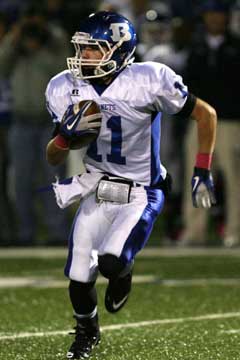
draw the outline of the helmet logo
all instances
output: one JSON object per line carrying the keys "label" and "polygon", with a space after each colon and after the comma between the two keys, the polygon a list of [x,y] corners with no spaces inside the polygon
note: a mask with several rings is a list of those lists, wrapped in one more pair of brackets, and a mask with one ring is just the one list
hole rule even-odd
{"label": "helmet logo", "polygon": [[127,23],[112,23],[110,27],[111,31],[112,31],[112,35],[111,37],[114,42],[116,42],[120,41],[123,37],[125,38],[124,41],[129,41],[131,38],[131,34],[129,30],[129,27]]}

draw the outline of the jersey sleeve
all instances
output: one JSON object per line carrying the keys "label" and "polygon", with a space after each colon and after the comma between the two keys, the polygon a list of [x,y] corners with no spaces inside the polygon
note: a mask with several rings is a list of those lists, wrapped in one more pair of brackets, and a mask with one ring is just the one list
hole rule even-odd
{"label": "jersey sleeve", "polygon": [[154,73],[152,81],[151,91],[153,98],[153,102],[154,106],[157,111],[161,111],[171,115],[176,114],[181,111],[184,105],[187,100],[188,94],[188,90],[187,86],[183,82],[182,77],[178,75],[172,70],[168,66],[161,64],[154,64]]}
{"label": "jersey sleeve", "polygon": [[47,86],[45,94],[46,98],[46,105],[47,109],[51,116],[53,123],[57,123],[61,122],[61,120],[69,104],[68,98],[68,94],[66,92],[66,87],[65,87],[54,78],[52,79],[51,79]]}

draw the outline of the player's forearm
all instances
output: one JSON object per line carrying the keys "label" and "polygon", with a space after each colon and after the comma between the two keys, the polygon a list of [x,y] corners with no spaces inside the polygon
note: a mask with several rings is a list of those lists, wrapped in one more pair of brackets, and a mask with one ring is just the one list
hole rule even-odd
{"label": "player's forearm", "polygon": [[47,146],[46,153],[47,160],[49,164],[55,166],[60,164],[64,162],[66,159],[69,153],[69,148],[66,147],[66,148],[60,146],[56,144],[56,137],[49,142]]}
{"label": "player's forearm", "polygon": [[212,154],[214,149],[216,136],[217,119],[217,115],[215,109],[207,103],[202,100],[198,98],[196,104],[192,113],[193,118],[197,121],[198,139],[198,152],[202,154]]}

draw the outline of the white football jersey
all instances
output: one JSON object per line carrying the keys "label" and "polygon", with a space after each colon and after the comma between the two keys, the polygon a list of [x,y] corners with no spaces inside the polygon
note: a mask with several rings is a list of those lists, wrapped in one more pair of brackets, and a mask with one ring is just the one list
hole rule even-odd
{"label": "white football jersey", "polygon": [[52,116],[54,122],[60,122],[67,107],[82,100],[93,100],[99,104],[103,115],[101,130],[98,139],[88,147],[84,160],[85,168],[92,172],[105,172],[118,176],[128,178],[142,185],[153,185],[166,177],[166,170],[160,160],[160,137],[161,113],[176,114],[182,109],[187,99],[187,88],[183,83],[181,77],[164,64],[151,62],[134,63],[124,69],[104,91],[100,91],[98,87],[82,80],[74,79],[68,70],[63,71],[50,80],[46,91],[47,107]]}

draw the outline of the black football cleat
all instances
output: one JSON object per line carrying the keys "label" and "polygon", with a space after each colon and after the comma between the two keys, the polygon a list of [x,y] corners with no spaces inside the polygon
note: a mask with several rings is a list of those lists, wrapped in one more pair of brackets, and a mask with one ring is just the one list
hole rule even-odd
{"label": "black football cleat", "polygon": [[100,335],[99,326],[95,327],[89,326],[89,319],[84,319],[78,320],[77,318],[77,324],[75,328],[75,333],[72,333],[75,335],[75,339],[71,346],[66,355],[67,359],[84,359],[88,358],[91,354],[93,349],[100,341]]}
{"label": "black football cleat", "polygon": [[106,290],[105,297],[105,306],[108,312],[113,313],[114,313],[118,311],[124,306],[128,299],[131,290],[132,278],[132,269],[128,274],[123,277],[120,277],[114,280],[109,280],[109,283]]}

